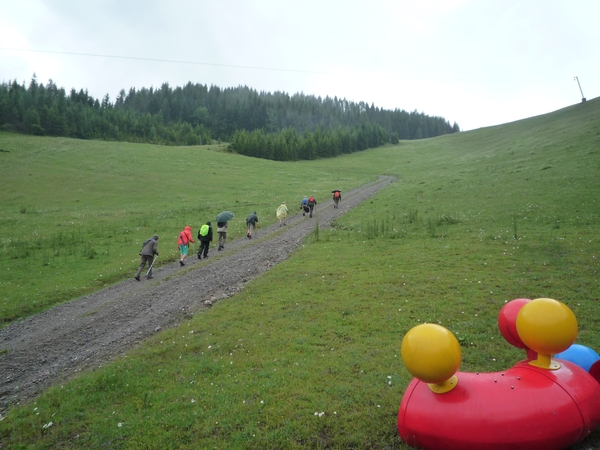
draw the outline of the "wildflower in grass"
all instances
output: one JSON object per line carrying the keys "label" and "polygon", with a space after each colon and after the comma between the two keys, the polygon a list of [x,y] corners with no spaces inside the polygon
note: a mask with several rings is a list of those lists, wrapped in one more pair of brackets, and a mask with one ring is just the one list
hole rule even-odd
{"label": "wildflower in grass", "polygon": [[43,425],[42,428],[45,429],[49,428],[49,427],[53,426],[53,422],[48,422],[48,423]]}
{"label": "wildflower in grass", "polygon": [[118,425],[118,427],[122,427],[123,423],[120,422],[116,425]]}

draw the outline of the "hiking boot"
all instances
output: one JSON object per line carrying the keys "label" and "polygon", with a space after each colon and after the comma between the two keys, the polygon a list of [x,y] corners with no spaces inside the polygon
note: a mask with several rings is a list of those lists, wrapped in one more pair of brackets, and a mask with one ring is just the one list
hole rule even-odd
{"label": "hiking boot", "polygon": [[181,266],[184,266],[184,262],[185,261],[181,260],[179,262]]}
{"label": "hiking boot", "polygon": [[201,255],[199,254],[197,255],[198,259],[201,259]]}
{"label": "hiking boot", "polygon": [[140,277],[138,276],[133,277],[139,282],[140,281]]}
{"label": "hiking boot", "polygon": [[204,255],[204,259],[207,259],[208,257],[208,255]]}

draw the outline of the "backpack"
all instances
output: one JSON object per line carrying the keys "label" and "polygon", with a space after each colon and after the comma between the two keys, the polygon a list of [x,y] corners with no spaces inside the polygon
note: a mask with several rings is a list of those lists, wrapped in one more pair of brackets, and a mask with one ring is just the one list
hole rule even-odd
{"label": "backpack", "polygon": [[198,233],[198,238],[204,237],[208,235],[209,229],[209,225],[205,224],[203,224]]}
{"label": "backpack", "polygon": [[302,203],[302,205],[306,205],[308,201],[306,198],[303,198]]}
{"label": "backpack", "polygon": [[309,202],[311,203],[315,203],[315,199],[314,196],[312,196],[309,198]]}
{"label": "backpack", "polygon": [[340,198],[340,192],[338,191],[337,190],[334,194],[334,198]]}

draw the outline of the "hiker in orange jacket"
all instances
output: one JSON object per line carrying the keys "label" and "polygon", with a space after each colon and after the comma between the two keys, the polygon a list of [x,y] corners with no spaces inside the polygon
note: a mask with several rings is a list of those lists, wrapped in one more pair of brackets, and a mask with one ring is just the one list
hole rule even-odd
{"label": "hiker in orange jacket", "polygon": [[179,234],[178,243],[179,248],[180,252],[180,262],[179,260],[181,266],[185,265],[184,262],[185,257],[188,255],[189,248],[189,244],[195,242],[192,237],[192,232],[190,226],[186,226],[184,230]]}

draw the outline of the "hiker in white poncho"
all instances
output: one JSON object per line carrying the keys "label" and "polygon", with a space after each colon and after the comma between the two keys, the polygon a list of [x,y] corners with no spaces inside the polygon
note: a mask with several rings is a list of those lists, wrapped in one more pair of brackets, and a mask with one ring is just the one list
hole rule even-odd
{"label": "hiker in white poncho", "polygon": [[281,226],[286,225],[286,221],[287,215],[289,211],[285,203],[286,202],[282,202],[277,209],[276,213],[277,217],[279,220],[279,226]]}

